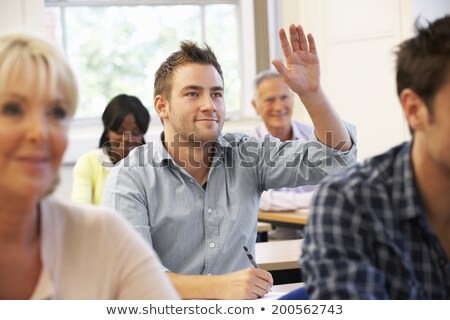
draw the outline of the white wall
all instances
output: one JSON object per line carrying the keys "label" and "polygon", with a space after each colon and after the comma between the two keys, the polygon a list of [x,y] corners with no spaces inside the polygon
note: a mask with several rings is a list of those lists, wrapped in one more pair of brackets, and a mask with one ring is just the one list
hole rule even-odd
{"label": "white wall", "polygon": [[43,33],[44,29],[44,25],[43,20],[44,14],[43,10],[44,6],[44,0],[0,0],[0,32],[18,31],[25,30],[37,33]]}
{"label": "white wall", "polygon": [[[450,12],[450,1],[446,0],[295,0],[281,0],[282,24],[286,26],[291,23],[300,23],[305,26],[307,32],[312,32],[316,39],[322,66],[322,79],[323,85],[335,107],[343,118],[357,126],[358,138],[358,160],[377,154],[402,141],[409,139],[409,134],[403,118],[396,94],[394,48],[403,40],[411,36],[414,21],[419,13],[431,20]],[[304,117],[303,113],[296,113],[299,118]]]}
{"label": "white wall", "polygon": [[355,124],[358,130],[359,159],[363,159],[369,156],[382,152],[388,148],[408,138],[406,134],[406,126],[396,97],[394,48],[401,40],[401,14],[399,1],[385,0],[342,0],[338,2],[331,0],[324,0],[324,37],[325,51],[324,56],[324,86],[335,104],[343,118]]}
{"label": "white wall", "polygon": [[421,22],[428,20],[433,20],[437,17],[444,15],[446,13],[450,13],[450,0],[413,0],[413,14],[415,18],[418,17]]}

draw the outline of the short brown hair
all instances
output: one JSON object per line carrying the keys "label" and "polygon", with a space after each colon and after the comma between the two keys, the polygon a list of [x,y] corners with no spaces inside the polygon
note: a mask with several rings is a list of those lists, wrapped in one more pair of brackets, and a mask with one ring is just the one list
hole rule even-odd
{"label": "short brown hair", "polygon": [[450,15],[447,15],[431,23],[426,27],[421,27],[416,20],[416,25],[417,35],[413,38],[406,41],[401,44],[397,52],[397,90],[398,96],[404,89],[408,88],[412,90],[421,98],[432,113],[432,107],[435,95],[445,83],[448,79],[450,68]]}
{"label": "short brown hair", "polygon": [[155,73],[154,90],[154,97],[161,95],[170,100],[171,82],[173,74],[177,67],[187,63],[195,63],[213,65],[223,80],[223,74],[222,69],[212,49],[205,43],[205,48],[200,48],[195,42],[186,40],[180,42],[180,50],[173,53],[163,62]]}

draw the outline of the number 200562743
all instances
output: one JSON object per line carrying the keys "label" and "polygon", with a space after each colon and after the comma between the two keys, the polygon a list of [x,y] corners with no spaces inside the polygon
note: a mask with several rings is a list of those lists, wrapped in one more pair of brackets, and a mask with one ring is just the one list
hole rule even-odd
{"label": "number 200562743", "polygon": [[314,304],[305,304],[303,305],[272,305],[272,314],[302,314],[306,315],[313,314],[334,314],[338,315],[343,313],[342,305]]}

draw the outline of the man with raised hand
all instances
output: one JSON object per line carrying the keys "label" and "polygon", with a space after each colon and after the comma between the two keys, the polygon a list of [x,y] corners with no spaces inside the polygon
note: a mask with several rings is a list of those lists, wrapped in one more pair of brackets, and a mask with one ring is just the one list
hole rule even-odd
{"label": "man with raised hand", "polygon": [[201,48],[191,41],[182,42],[179,50],[171,54],[156,72],[154,87],[154,107],[165,129],[159,138],[133,150],[128,157],[110,172],[104,191],[103,203],[124,215],[158,254],[172,282],[184,299],[253,299],[264,296],[271,288],[273,281],[270,272],[252,267],[243,249],[244,245],[254,255],[259,197],[263,190],[317,183],[327,174],[355,161],[356,150],[351,133],[329,103],[320,86],[319,60],[312,35],[306,37],[301,26],[290,25],[290,42],[282,29],[279,34],[286,65],[279,61],[272,62],[291,89],[299,95],[313,119],[317,140],[306,143],[300,141],[284,142],[270,139],[260,140],[241,134],[221,134],[225,116],[223,71],[209,46]]}

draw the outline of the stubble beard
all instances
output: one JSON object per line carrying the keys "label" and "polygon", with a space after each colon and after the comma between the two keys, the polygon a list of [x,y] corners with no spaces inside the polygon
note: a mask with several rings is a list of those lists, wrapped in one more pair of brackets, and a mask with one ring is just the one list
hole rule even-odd
{"label": "stubble beard", "polygon": [[193,128],[189,128],[185,123],[181,121],[177,121],[177,125],[173,127],[179,136],[180,141],[184,141],[195,146],[201,146],[213,143],[217,141],[221,133],[222,127],[224,125],[217,124],[217,129],[213,131],[209,128],[216,125],[216,124],[210,124],[206,130],[201,128],[194,123]]}

